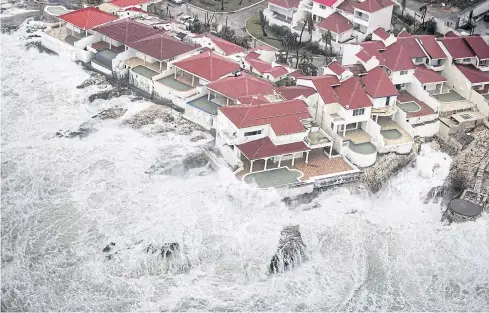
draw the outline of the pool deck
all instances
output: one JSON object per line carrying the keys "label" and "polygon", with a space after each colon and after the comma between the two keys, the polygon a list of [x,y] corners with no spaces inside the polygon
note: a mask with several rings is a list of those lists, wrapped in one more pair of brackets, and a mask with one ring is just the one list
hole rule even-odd
{"label": "pool deck", "polygon": [[[406,91],[404,90],[400,92],[400,96],[398,96],[397,101],[397,106],[401,109],[407,113],[407,118],[410,118],[436,114],[436,112],[424,102],[418,99]],[[421,110],[414,112],[407,112],[398,104],[407,103],[409,102],[415,102],[421,109]]]}
{"label": "pool deck", "polygon": [[400,138],[396,139],[389,139],[383,136],[385,145],[395,145],[411,143],[413,142],[413,138],[398,124],[391,120],[387,118],[383,118],[385,119],[379,119],[377,123],[381,126],[381,131],[394,130],[396,130],[400,132],[402,136]]}
{"label": "pool deck", "polygon": [[133,68],[132,69],[133,72],[140,75],[145,77],[149,79],[151,79],[155,76],[158,75],[158,72],[156,72],[144,66],[140,65]]}
{"label": "pool deck", "polygon": [[[304,158],[295,159],[295,163],[293,167],[290,160],[285,160],[281,162],[281,168],[286,166],[290,169],[296,169],[303,173],[303,175],[300,179],[302,182],[310,180],[311,178],[333,174],[340,174],[355,169],[341,157],[330,158],[323,153],[321,149],[315,149],[310,152],[308,165],[305,162],[305,155]],[[253,172],[259,171],[263,171],[265,162],[262,160],[256,160],[253,164]],[[249,173],[250,165],[250,161],[244,161],[244,170],[238,173],[236,177],[241,178]],[[277,168],[278,163],[273,163],[270,159],[267,164],[267,169],[272,169]]]}
{"label": "pool deck", "polygon": [[283,186],[300,182],[300,178],[302,174],[299,170],[291,169],[284,167],[274,169],[260,172],[255,172],[247,174],[243,177],[243,181],[248,184],[256,184],[260,188],[266,188]]}
{"label": "pool deck", "polygon": [[[353,130],[347,131],[346,132],[345,136],[342,136],[343,140],[346,141],[350,141],[354,143],[355,144],[359,144],[369,142],[371,141],[371,136],[363,130],[361,129],[357,129]],[[341,136],[342,132],[337,133]]]}
{"label": "pool deck", "polygon": [[[142,59],[135,57],[128,59],[124,61],[124,64],[131,68],[139,66],[143,66],[149,69],[158,73],[160,73],[160,66],[159,62],[152,63],[146,62]],[[162,71],[166,70],[166,65],[161,67]]]}
{"label": "pool deck", "polygon": [[[208,100],[208,96],[206,95],[191,101],[187,103],[189,104],[189,105],[199,109],[209,114],[216,115],[218,110],[221,106],[213,102]],[[214,97],[211,97],[211,101],[212,99]]]}
{"label": "pool deck", "polygon": [[464,100],[466,99],[456,92],[452,90],[451,90],[447,93],[445,93],[434,95],[431,96],[441,102],[451,102]]}
{"label": "pool deck", "polygon": [[186,91],[195,88],[182,82],[174,78],[173,75],[170,75],[157,80],[156,81],[172,89],[179,91]]}

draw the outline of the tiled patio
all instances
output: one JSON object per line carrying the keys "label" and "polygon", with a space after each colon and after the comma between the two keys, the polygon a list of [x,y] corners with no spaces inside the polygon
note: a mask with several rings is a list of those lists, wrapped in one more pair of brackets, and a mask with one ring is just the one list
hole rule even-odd
{"label": "tiled patio", "polygon": [[[364,143],[369,141],[370,143],[371,139],[370,135],[363,130],[361,129],[356,129],[354,130],[346,131],[346,132],[345,136],[342,136],[344,141],[351,141],[356,144]],[[344,132],[339,132],[337,133],[341,136]]]}
{"label": "tiled patio", "polygon": [[[295,159],[295,163],[292,167],[292,160],[281,161],[281,167],[284,166],[301,171],[304,174],[300,181],[306,181],[314,177],[354,170],[349,164],[344,161],[342,157],[329,158],[323,153],[323,149],[315,149],[310,152],[308,165],[305,162],[305,152],[303,158]],[[253,164],[253,172],[258,171],[262,171],[264,168],[264,160],[256,160]],[[238,173],[237,177],[241,178],[249,172],[250,166],[250,161],[244,161],[244,170]],[[277,168],[279,162],[275,163],[268,159],[267,169],[272,169]]]}
{"label": "tiled patio", "polygon": [[185,91],[195,88],[191,86],[180,81],[175,79],[173,75],[168,75],[170,76],[167,76],[157,80],[157,82],[161,83],[171,88],[172,89],[179,91]]}

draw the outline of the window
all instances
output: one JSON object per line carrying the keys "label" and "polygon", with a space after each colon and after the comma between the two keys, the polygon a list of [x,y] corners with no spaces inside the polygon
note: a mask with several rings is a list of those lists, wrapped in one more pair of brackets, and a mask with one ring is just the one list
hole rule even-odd
{"label": "window", "polygon": [[262,133],[262,130],[259,130],[255,131],[245,132],[244,135],[246,137],[251,136],[258,135]]}
{"label": "window", "polygon": [[364,110],[362,107],[361,109],[357,109],[353,110],[353,116],[357,116],[362,115],[364,114]]}
{"label": "window", "polygon": [[325,10],[326,8],[326,6],[321,4],[319,5],[320,9],[321,9]]}
{"label": "window", "polygon": [[420,63],[424,61],[424,57],[416,57],[415,59],[415,63]]}
{"label": "window", "polygon": [[406,70],[402,70],[401,72],[400,70],[400,75],[405,75],[409,72]]}
{"label": "window", "polygon": [[462,59],[462,62],[466,63],[471,61],[471,58],[466,58]]}

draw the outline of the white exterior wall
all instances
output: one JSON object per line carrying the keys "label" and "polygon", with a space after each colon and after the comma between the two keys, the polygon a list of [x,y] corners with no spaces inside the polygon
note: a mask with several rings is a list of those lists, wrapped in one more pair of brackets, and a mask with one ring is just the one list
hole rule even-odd
{"label": "white exterior wall", "polygon": [[302,132],[293,134],[281,135],[279,136],[275,134],[274,130],[270,126],[269,136],[272,142],[276,145],[280,145],[293,143],[303,141],[303,140],[307,135],[307,131]]}
{"label": "white exterior wall", "polygon": [[406,90],[416,98],[424,102],[436,112],[438,112],[438,111],[440,107],[440,102],[431,96],[428,92],[423,89],[423,86],[420,81],[416,78],[414,78],[411,83],[407,85]]}
{"label": "white exterior wall", "polygon": [[76,61],[76,54],[75,47],[70,45],[67,43],[51,36],[43,32],[39,32],[41,39],[41,45],[52,51],[57,53],[59,56],[67,58],[73,61]]}
{"label": "white exterior wall", "polygon": [[342,65],[352,65],[357,63],[358,59],[356,55],[361,49],[362,48],[358,45],[348,44],[344,44],[343,47]]}
{"label": "white exterior wall", "polygon": [[346,147],[342,149],[342,151],[343,155],[347,157],[352,163],[360,167],[368,167],[374,164],[376,160],[377,154],[376,150],[374,153],[368,154],[362,154],[355,152],[348,147]]}
{"label": "white exterior wall", "polygon": [[413,80],[414,76],[414,71],[416,70],[412,69],[414,70],[409,70],[408,69],[407,74],[403,75],[400,74],[400,71],[392,72],[390,76],[391,79],[394,85],[406,83],[404,84],[408,84]]}
{"label": "white exterior wall", "polygon": [[407,113],[402,110],[397,110],[395,114],[394,115],[393,120],[398,124],[412,137],[416,136],[413,128],[409,123],[407,120]]}
{"label": "white exterior wall", "polygon": [[435,122],[427,124],[418,125],[414,125],[413,127],[415,136],[424,137],[429,137],[433,136],[439,132],[440,123],[439,121],[435,121]]}
{"label": "white exterior wall", "polygon": [[138,51],[136,51],[136,57],[137,57],[143,60],[146,60],[146,63],[152,63],[159,62],[158,60],[152,57],[142,53]]}
{"label": "white exterior wall", "polygon": [[387,103],[387,97],[373,98],[369,97],[372,101],[374,109],[375,108],[382,108],[388,106],[389,106],[393,107],[397,100],[397,96],[391,96],[389,99],[389,103]]}
{"label": "white exterior wall", "polygon": [[153,88],[154,84],[152,80],[148,78],[133,72],[132,69],[129,72],[129,82],[139,89],[140,89],[150,94],[153,94]]}
{"label": "white exterior wall", "polygon": [[[392,16],[393,6],[389,6],[375,12],[369,13],[370,17],[368,23],[367,34],[373,33],[378,27],[381,27],[388,31],[389,30],[391,29],[391,22]],[[355,19],[361,21],[363,20],[357,19]],[[369,12],[364,12],[367,13]]]}
{"label": "white exterior wall", "polygon": [[[313,2],[312,9],[312,14],[320,17],[323,19],[327,17],[333,13],[334,11],[331,7],[325,6],[325,9],[321,9],[320,6],[320,4],[316,2]],[[315,20],[319,22],[319,20],[317,19]]]}
{"label": "white exterior wall", "polygon": [[339,116],[341,116],[344,120],[345,118],[345,123],[348,124],[358,122],[362,122],[367,120],[370,119],[371,111],[371,107],[368,107],[364,108],[364,113],[363,115],[353,116],[353,109],[347,110],[341,106],[337,105],[339,108],[337,112]]}

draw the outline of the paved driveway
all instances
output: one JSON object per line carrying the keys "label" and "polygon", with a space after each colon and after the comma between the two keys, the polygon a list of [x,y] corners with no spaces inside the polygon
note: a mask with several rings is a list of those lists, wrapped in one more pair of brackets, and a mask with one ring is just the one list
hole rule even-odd
{"label": "paved driveway", "polygon": [[[266,1],[257,5],[256,5],[249,9],[237,13],[221,14],[217,13],[215,14],[213,22],[224,25],[226,20],[226,15],[228,18],[228,26],[235,30],[237,36],[244,36],[243,28],[248,18],[255,14],[259,11],[267,7],[267,3]],[[204,19],[205,11],[188,5],[186,2],[180,5],[177,5],[167,0],[163,0],[163,8],[166,8],[166,4],[170,7],[170,11],[173,17],[183,12],[183,15],[188,15],[192,16],[196,14],[202,22]],[[209,14],[212,16],[212,13]]]}

